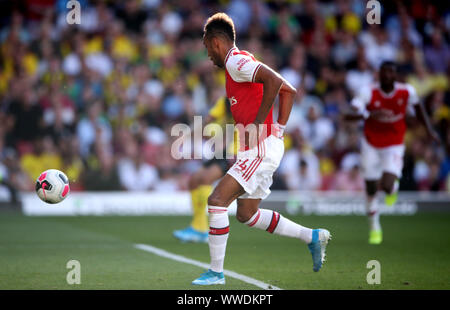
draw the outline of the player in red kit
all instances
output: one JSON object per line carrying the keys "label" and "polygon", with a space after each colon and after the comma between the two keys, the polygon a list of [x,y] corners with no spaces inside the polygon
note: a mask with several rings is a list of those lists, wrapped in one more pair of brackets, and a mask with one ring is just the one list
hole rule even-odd
{"label": "player in red kit", "polygon": [[[210,269],[191,283],[198,285],[225,284],[223,268],[229,229],[229,221],[226,207],[237,198],[237,219],[250,227],[257,228],[273,233],[299,239],[307,244],[313,258],[313,271],[319,271],[324,260],[326,246],[330,238],[330,233],[324,229],[310,229],[293,222],[274,211],[259,208],[260,201],[269,195],[272,182],[272,175],[279,165],[284,152],[283,131],[290,114],[296,90],[277,73],[264,64],[258,61],[248,52],[239,50],[235,45],[235,33],[233,21],[225,13],[217,13],[209,18],[205,24],[203,40],[209,57],[217,67],[225,68],[226,80],[226,93],[231,105],[231,112],[239,132],[240,149],[235,163],[218,184],[208,199],[209,227],[209,245],[211,260]],[[279,113],[277,122],[273,122],[272,107],[277,95],[279,95]]]}
{"label": "player in red kit", "polygon": [[360,94],[351,101],[351,105],[355,113],[345,114],[345,120],[359,120],[364,119],[364,136],[361,143],[362,166],[366,185],[366,193],[367,197],[366,208],[370,223],[369,244],[378,244],[382,243],[382,232],[379,220],[379,212],[375,196],[379,187],[386,193],[385,201],[386,205],[392,205],[397,201],[398,180],[401,176],[405,147],[403,143],[406,130],[405,116],[410,108],[414,107],[415,114],[423,123],[429,135],[433,141],[441,141],[433,129],[412,85],[396,82],[396,67],[393,62],[387,61],[380,66],[378,83],[361,90]]}

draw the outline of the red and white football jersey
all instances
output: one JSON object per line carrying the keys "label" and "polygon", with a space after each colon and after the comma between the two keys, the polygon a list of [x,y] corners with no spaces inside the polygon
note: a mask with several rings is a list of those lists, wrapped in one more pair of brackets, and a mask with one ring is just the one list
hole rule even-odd
{"label": "red and white football jersey", "polygon": [[366,88],[362,89],[361,93],[351,101],[351,105],[357,109],[361,114],[378,110],[383,110],[386,114],[386,118],[378,119],[369,118],[365,120],[364,127],[364,134],[367,141],[375,147],[387,147],[389,146],[403,144],[406,129],[405,116],[409,108],[419,103],[419,99],[414,88],[410,84],[400,83],[396,82],[391,93],[387,94],[382,91],[378,83]]}
{"label": "red and white football jersey", "polygon": [[[236,124],[241,124],[245,126],[254,122],[262,101],[263,93],[263,84],[254,82],[255,76],[261,64],[252,54],[246,51],[240,51],[237,47],[233,47],[229,51],[225,59],[226,89],[227,96],[230,102],[230,107],[232,115]],[[267,136],[271,135],[271,129],[273,122],[273,107],[272,107],[264,123],[267,125]]]}

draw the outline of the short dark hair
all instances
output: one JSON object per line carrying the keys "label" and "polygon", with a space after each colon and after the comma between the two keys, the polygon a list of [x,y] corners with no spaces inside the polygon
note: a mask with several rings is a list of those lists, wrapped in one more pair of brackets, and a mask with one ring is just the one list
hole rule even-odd
{"label": "short dark hair", "polygon": [[234,24],[231,18],[225,13],[217,13],[208,18],[204,27],[204,38],[209,37],[213,37],[219,35],[223,35],[230,40],[234,42],[235,40],[235,31]]}
{"label": "short dark hair", "polygon": [[385,67],[391,67],[395,70],[393,71],[397,71],[397,66],[395,62],[388,60],[386,60],[382,62],[380,66],[380,70]]}

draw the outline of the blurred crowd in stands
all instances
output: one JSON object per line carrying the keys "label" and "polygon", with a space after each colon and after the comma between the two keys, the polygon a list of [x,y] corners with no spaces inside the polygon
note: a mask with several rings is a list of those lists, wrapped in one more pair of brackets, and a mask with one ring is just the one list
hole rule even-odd
{"label": "blurred crowd in stands", "polygon": [[381,24],[369,25],[366,20],[366,0],[305,0],[277,1],[235,0],[223,1],[189,0],[184,1],[142,0],[81,0],[81,25],[68,25],[66,0],[19,0],[0,2],[0,181],[6,185],[19,190],[33,190],[36,177],[47,168],[62,169],[69,177],[73,190],[185,190],[190,174],[201,166],[202,160],[175,160],[170,153],[172,143],[171,128],[176,123],[191,123],[194,115],[205,115],[219,97],[225,95],[223,71],[213,66],[202,43],[203,26],[208,16],[219,11],[227,12],[234,20],[237,33],[237,45],[279,72],[301,91],[297,96],[287,128],[285,157],[275,177],[272,189],[309,190],[339,190],[360,191],[365,188],[360,168],[359,143],[362,134],[361,123],[345,123],[341,117],[358,90],[377,79],[376,71],[383,60],[392,60],[398,63],[400,79],[414,86],[443,142],[441,146],[431,144],[419,122],[414,117],[408,118],[407,148],[400,190],[450,191],[450,8],[444,1],[420,0],[382,1]]}

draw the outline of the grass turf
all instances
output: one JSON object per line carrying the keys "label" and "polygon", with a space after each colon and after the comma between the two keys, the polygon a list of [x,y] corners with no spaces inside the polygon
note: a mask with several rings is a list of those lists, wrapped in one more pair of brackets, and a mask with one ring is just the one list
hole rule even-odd
{"label": "grass turf", "polygon": [[[132,247],[137,243],[149,244],[170,252],[208,263],[209,253],[207,244],[182,244],[172,237],[172,231],[186,226],[191,218],[172,216],[108,217],[27,217],[19,214],[0,213],[0,289],[143,289],[174,290],[199,289],[189,283],[202,272],[201,268],[166,259]],[[319,273],[312,272],[312,261],[306,246],[297,240],[271,235],[266,232],[249,228],[230,217],[230,230],[225,268],[286,289],[450,289],[450,214],[421,214],[413,216],[385,216],[381,218],[384,234],[384,242],[376,247],[367,243],[367,218],[360,216],[305,216],[287,217],[306,226],[328,228],[334,237],[327,250],[327,261]],[[81,263],[81,285],[68,285],[66,281],[67,270],[66,263],[73,258]],[[378,260],[381,265],[381,285],[369,285],[366,281],[367,270],[366,265],[369,260]],[[253,285],[228,277],[226,285],[210,287],[214,289],[259,289]]]}

